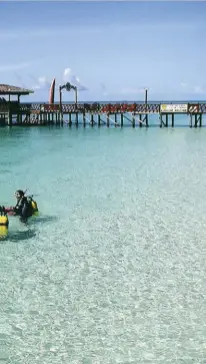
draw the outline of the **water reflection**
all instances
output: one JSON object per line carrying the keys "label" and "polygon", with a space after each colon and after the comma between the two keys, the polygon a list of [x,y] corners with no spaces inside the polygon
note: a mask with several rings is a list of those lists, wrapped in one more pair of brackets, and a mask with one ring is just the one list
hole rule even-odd
{"label": "water reflection", "polygon": [[25,241],[33,238],[37,235],[36,226],[56,221],[59,219],[58,216],[53,216],[47,215],[45,216],[36,216],[30,220],[27,224],[24,224],[21,226],[29,228],[26,230],[19,230],[15,231],[14,229],[8,228],[4,226],[0,226],[0,243],[3,243],[8,241],[12,242],[16,242]]}
{"label": "water reflection", "polygon": [[51,222],[56,221],[60,218],[59,217],[54,215],[43,215],[45,216],[38,215],[40,216],[35,216],[30,222],[33,224],[31,225],[36,224],[34,225],[38,224],[42,224]]}
{"label": "water reflection", "polygon": [[36,234],[35,230],[27,229],[29,230],[21,231],[13,232],[9,232],[8,237],[11,242],[18,242],[28,240],[35,237],[36,235]]}
{"label": "water reflection", "polygon": [[19,231],[10,231],[7,229],[4,234],[1,234],[0,232],[0,243],[8,242],[20,242],[34,238],[36,235],[36,234],[35,230],[27,229],[29,230]]}

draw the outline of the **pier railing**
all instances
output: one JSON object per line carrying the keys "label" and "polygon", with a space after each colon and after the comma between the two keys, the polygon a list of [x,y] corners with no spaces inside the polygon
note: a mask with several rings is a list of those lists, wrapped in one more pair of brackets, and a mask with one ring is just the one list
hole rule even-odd
{"label": "pier railing", "polygon": [[8,112],[24,114],[37,113],[58,113],[60,112],[64,114],[75,113],[104,113],[108,114],[123,113],[152,114],[166,113],[170,114],[175,113],[185,114],[206,113],[206,102],[204,103],[173,104],[151,103],[145,104],[135,103],[131,104],[125,103],[119,103],[111,104],[113,103],[104,104],[96,103],[62,104],[30,103],[6,102],[0,102],[0,112]]}

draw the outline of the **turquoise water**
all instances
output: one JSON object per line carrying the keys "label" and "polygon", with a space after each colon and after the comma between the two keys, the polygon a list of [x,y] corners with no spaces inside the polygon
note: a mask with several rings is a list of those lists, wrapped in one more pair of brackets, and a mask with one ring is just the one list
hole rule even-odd
{"label": "turquoise water", "polygon": [[0,315],[0,356],[2,363],[23,364],[48,364],[52,363],[91,364],[206,363],[205,327],[205,241],[206,207],[205,190],[206,170],[206,129],[172,128],[167,129],[153,128],[146,129],[120,128],[17,128],[0,130],[0,168],[1,204],[14,205],[14,191],[19,188],[26,189],[36,197],[42,215],[30,221],[28,227],[23,227],[16,218],[10,217],[9,235],[0,244],[0,272],[1,276]]}

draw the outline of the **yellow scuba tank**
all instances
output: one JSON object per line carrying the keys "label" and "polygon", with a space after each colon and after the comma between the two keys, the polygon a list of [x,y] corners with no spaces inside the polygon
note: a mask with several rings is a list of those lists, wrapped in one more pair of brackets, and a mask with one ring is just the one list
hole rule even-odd
{"label": "yellow scuba tank", "polygon": [[31,204],[32,203],[33,214],[34,216],[38,216],[39,214],[38,207],[36,201],[32,200]]}
{"label": "yellow scuba tank", "polygon": [[0,225],[0,239],[3,238],[5,238],[8,234],[8,227],[6,226]]}
{"label": "yellow scuba tank", "polygon": [[7,236],[8,232],[9,221],[6,210],[5,209],[5,208],[0,206],[0,238],[3,238]]}
{"label": "yellow scuba tank", "polygon": [[32,196],[29,196],[28,199],[29,203],[30,202],[32,209],[32,215],[36,215],[34,216],[38,215],[38,209],[37,202],[34,200],[33,200]]}
{"label": "yellow scuba tank", "polygon": [[38,211],[38,209],[36,201],[32,200],[31,203],[33,210],[37,211],[36,210]]}
{"label": "yellow scuba tank", "polygon": [[6,216],[0,216],[0,226],[8,226],[9,222],[8,221],[8,217]]}
{"label": "yellow scuba tank", "polygon": [[7,226],[8,228],[9,222],[8,218],[7,213],[4,206],[0,206],[0,226]]}

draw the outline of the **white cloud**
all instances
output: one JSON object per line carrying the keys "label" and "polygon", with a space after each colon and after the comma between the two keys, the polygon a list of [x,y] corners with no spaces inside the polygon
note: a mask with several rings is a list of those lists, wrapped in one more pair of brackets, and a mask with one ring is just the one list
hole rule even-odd
{"label": "white cloud", "polygon": [[195,86],[194,88],[194,92],[200,94],[202,94],[206,93],[206,91],[204,90],[202,86]]}
{"label": "white cloud", "polygon": [[124,88],[120,90],[120,94],[144,94],[145,92],[145,88]]}
{"label": "white cloud", "polygon": [[36,83],[33,87],[34,90],[48,90],[50,87],[51,83],[47,80],[45,76],[42,76],[38,78]]}
{"label": "white cloud", "polygon": [[64,71],[63,75],[63,79],[65,83],[68,82],[69,82],[77,87],[78,91],[83,91],[87,90],[87,86],[86,88],[81,82],[79,78],[75,75],[73,73],[71,69],[72,68],[66,68]]}
{"label": "white cloud", "polygon": [[206,89],[201,85],[192,85],[188,83],[184,82],[181,82],[180,85],[185,91],[198,94],[202,94],[206,93]]}
{"label": "white cloud", "polygon": [[9,64],[5,64],[1,65],[0,63],[0,72],[7,72],[14,71],[27,68],[31,66],[33,64],[30,62],[25,62],[21,63]]}
{"label": "white cloud", "polygon": [[17,28],[16,30],[12,30],[8,29],[0,32],[0,42],[4,42],[17,40],[18,41],[23,39],[28,40],[32,40],[36,38],[41,38],[66,37],[71,36],[79,34],[79,35],[88,34],[88,35],[93,33],[94,31],[100,33],[104,31],[105,27],[103,26],[98,26],[92,25],[88,27],[86,27],[78,25],[71,25],[68,27],[64,27],[66,26],[60,27],[56,27],[48,28],[50,27],[38,28]]}
{"label": "white cloud", "polygon": [[103,96],[108,96],[109,94],[106,87],[104,83],[102,83],[101,82],[100,87],[103,93]]}
{"label": "white cloud", "polygon": [[181,81],[180,86],[184,88],[188,87],[188,84],[184,82],[182,82]]}
{"label": "white cloud", "polygon": [[[66,68],[64,71],[63,75],[63,79],[61,81],[65,82],[63,83],[69,82],[74,85],[77,86],[78,91],[83,91],[88,89],[84,86],[82,84],[79,78],[80,77],[75,76],[70,68]],[[51,85],[52,79],[50,80],[45,76],[41,76],[37,78],[31,74],[28,76],[30,77],[34,84],[32,88],[37,91],[40,90],[45,90],[49,91]],[[57,81],[56,84],[55,88],[57,89],[62,82],[60,82],[58,86]]]}
{"label": "white cloud", "polygon": [[64,28],[60,29],[48,28],[38,28],[34,29],[24,28],[26,29],[20,28],[22,29],[16,29],[15,31],[11,30],[1,31],[0,36],[0,42],[7,41],[18,39],[16,40],[28,38],[31,39],[41,37],[51,37],[55,35],[60,35],[64,34],[65,30]]}

